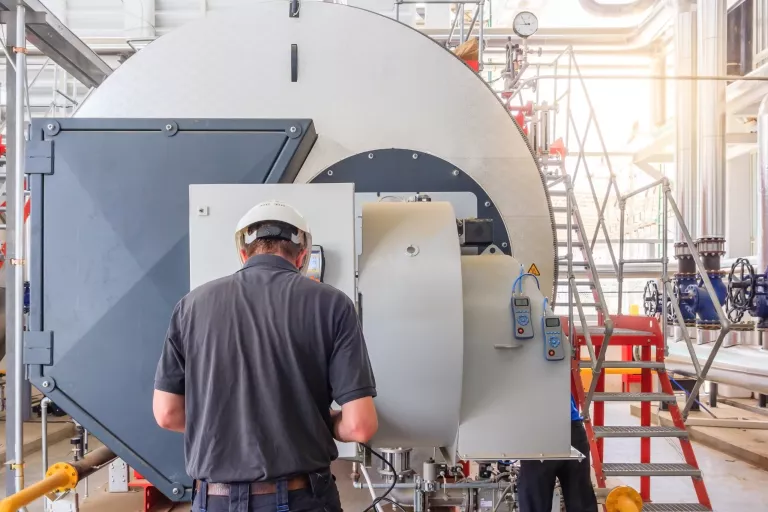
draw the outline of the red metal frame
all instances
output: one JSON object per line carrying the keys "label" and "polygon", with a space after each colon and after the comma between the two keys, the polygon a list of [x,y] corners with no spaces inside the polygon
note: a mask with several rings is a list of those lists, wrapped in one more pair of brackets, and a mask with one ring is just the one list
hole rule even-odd
{"label": "red metal frame", "polygon": [[[604,448],[602,439],[595,439],[594,426],[604,426],[604,402],[593,401],[593,413],[591,417],[584,411],[585,401],[585,393],[579,365],[582,350],[586,345],[584,334],[576,334],[574,342],[574,356],[571,367],[572,378],[571,385],[572,392],[585,418],[585,427],[590,445],[593,466],[599,488],[604,488],[606,484],[603,469]],[[664,364],[664,343],[662,331],[656,318],[649,317],[616,315],[611,317],[615,328],[646,332],[648,336],[614,334],[609,341],[610,345],[626,347],[641,346],[641,361],[652,361],[654,351],[656,361]],[[691,477],[699,503],[711,509],[711,503],[703,479],[699,477]],[[686,464],[699,469],[690,439],[678,437]],[[643,368],[640,377],[641,390],[644,394],[653,392],[653,371],[648,368]],[[651,437],[640,438],[640,463],[651,463]],[[679,409],[676,403],[669,403],[669,413],[676,428],[682,429],[686,428]],[[652,417],[651,402],[643,401],[641,405],[640,421],[642,426],[650,426]],[[651,482],[649,476],[642,476],[640,486],[640,493],[644,502],[651,502]],[[673,389],[666,370],[658,370],[658,375],[662,393],[673,394]],[[595,351],[598,354],[605,335],[595,334],[591,336]],[[598,376],[596,392],[604,391],[605,371]],[[568,333],[568,319],[563,317],[563,325]]]}

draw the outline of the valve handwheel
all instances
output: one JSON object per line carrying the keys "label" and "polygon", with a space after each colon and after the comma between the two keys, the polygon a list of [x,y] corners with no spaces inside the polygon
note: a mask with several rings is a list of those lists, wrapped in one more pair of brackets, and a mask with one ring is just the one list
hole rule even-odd
{"label": "valve handwheel", "polygon": [[729,274],[728,281],[727,310],[729,318],[739,321],[745,312],[753,306],[756,295],[755,278],[754,268],[746,258],[738,258],[733,264]]}
{"label": "valve handwheel", "polygon": [[668,324],[674,324],[676,320],[676,315],[675,310],[673,306],[673,301],[679,305],[680,303],[680,290],[678,284],[672,281],[672,295],[667,297],[666,311],[667,321]]}
{"label": "valve handwheel", "polygon": [[657,282],[653,280],[648,280],[644,289],[643,296],[644,312],[646,316],[656,316],[659,312],[661,308],[659,303],[660,299],[660,294]]}

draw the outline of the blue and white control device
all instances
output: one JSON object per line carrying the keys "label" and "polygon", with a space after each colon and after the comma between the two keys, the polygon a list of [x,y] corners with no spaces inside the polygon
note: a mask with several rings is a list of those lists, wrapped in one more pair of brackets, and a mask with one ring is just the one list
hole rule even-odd
{"label": "blue and white control device", "polygon": [[530,299],[526,296],[517,295],[512,297],[512,309],[514,324],[514,334],[515,338],[521,340],[530,339],[534,337],[533,323],[531,315],[532,315]]}
{"label": "blue and white control device", "polygon": [[550,315],[545,312],[542,318],[542,330],[544,341],[544,351],[545,359],[549,361],[556,361],[563,360],[565,356],[564,341],[560,317]]}

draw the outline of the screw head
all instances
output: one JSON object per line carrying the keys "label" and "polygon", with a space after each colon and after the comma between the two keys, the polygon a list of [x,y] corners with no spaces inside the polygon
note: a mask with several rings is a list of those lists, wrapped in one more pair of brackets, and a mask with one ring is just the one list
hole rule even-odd
{"label": "screw head", "polygon": [[508,243],[504,242],[503,241],[502,246],[503,248],[507,248],[508,247]]}
{"label": "screw head", "polygon": [[415,159],[413,160],[418,159],[418,155],[417,153],[413,153],[412,158]]}
{"label": "screw head", "polygon": [[176,495],[180,494],[180,490],[178,488],[174,488],[172,491],[173,494]]}
{"label": "screw head", "polygon": [[328,170],[327,173],[328,176],[332,176],[333,175],[333,171],[332,170]]}
{"label": "screw head", "polygon": [[373,153],[369,153],[368,156],[369,159],[373,159],[374,158],[374,154]]}
{"label": "screw head", "polygon": [[459,170],[453,170],[452,173],[453,176],[459,176],[460,173]]}
{"label": "screw head", "polygon": [[291,126],[289,129],[289,132],[292,133],[296,133],[297,129],[295,126]]}
{"label": "screw head", "polygon": [[171,124],[167,124],[165,127],[166,130],[169,131],[173,129],[173,126]]}
{"label": "screw head", "polygon": [[491,202],[489,201],[487,201],[484,203],[485,207],[489,207],[491,206]]}
{"label": "screw head", "polygon": [[49,381],[43,381],[42,383],[42,387],[44,388],[48,388],[50,385]]}
{"label": "screw head", "polygon": [[54,125],[51,123],[52,124],[48,124],[47,127],[48,130],[52,130],[54,129]]}

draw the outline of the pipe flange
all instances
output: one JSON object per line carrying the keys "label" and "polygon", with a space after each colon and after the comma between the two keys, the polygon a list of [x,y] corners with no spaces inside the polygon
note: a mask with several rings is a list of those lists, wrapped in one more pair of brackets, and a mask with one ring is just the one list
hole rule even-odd
{"label": "pipe flange", "polygon": [[702,255],[708,255],[712,256],[723,255],[725,254],[725,240],[721,237],[701,237],[696,242],[697,251]]}
{"label": "pipe flange", "polygon": [[717,330],[721,328],[721,325],[719,321],[709,321],[699,320],[695,323],[697,328],[703,330]]}
{"label": "pipe flange", "polygon": [[754,330],[755,326],[755,322],[747,321],[749,322],[743,322],[731,323],[731,331],[748,332]]}
{"label": "pipe flange", "polygon": [[686,321],[685,324],[686,327],[696,327],[697,325],[695,321]]}
{"label": "pipe flange", "polygon": [[674,256],[676,259],[687,258],[692,258],[691,252],[686,242],[678,242],[674,244]]}
{"label": "pipe flange", "polygon": [[694,272],[691,273],[679,272],[674,274],[675,279],[684,278],[694,278],[698,275]]}
{"label": "pipe flange", "polygon": [[77,470],[71,465],[67,463],[62,462],[52,465],[46,472],[46,478],[53,476],[56,474],[61,473],[65,474],[68,478],[68,482],[63,486],[56,489],[56,493],[62,493],[76,488],[79,479]]}

